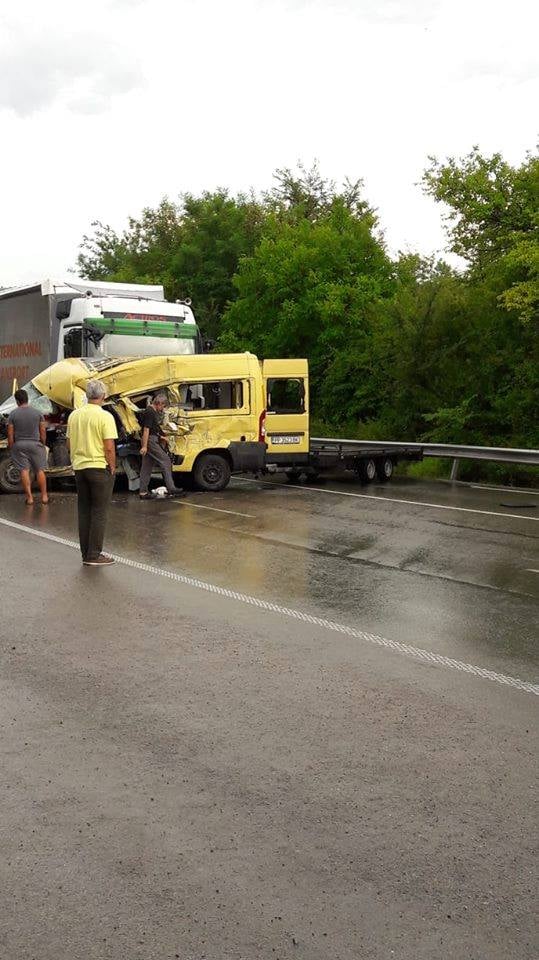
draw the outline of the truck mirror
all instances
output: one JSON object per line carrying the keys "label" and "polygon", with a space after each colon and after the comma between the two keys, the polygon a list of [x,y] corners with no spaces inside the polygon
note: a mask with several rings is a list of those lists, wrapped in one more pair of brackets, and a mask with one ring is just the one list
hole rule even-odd
{"label": "truck mirror", "polygon": [[91,342],[96,348],[105,335],[104,331],[102,331],[96,327],[90,324],[85,323],[83,329],[83,335],[85,340]]}
{"label": "truck mirror", "polygon": [[70,316],[71,306],[72,300],[66,300],[68,299],[59,301],[56,306],[56,318],[60,321],[66,319]]}

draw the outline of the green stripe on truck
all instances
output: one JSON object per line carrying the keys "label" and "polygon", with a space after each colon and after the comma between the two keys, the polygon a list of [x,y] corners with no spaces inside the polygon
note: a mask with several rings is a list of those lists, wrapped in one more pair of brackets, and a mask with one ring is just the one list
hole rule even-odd
{"label": "green stripe on truck", "polygon": [[85,318],[84,325],[93,327],[106,334],[112,334],[138,336],[146,336],[168,338],[197,339],[197,327],[193,324],[187,324],[175,322],[138,320],[127,318],[109,318],[97,317],[95,318]]}

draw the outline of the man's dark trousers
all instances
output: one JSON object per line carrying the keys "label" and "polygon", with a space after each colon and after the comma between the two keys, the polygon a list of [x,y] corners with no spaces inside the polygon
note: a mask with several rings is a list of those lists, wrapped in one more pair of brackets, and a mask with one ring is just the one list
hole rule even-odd
{"label": "man's dark trousers", "polygon": [[140,478],[140,493],[147,493],[150,479],[153,471],[156,467],[161,471],[168,493],[174,493],[177,489],[175,485],[170,458],[159,442],[156,436],[150,435],[148,440],[147,453],[142,459]]}
{"label": "man's dark trousers", "polygon": [[102,552],[106,521],[114,483],[114,478],[107,469],[97,468],[89,468],[75,471],[75,476],[78,498],[79,541],[83,560],[96,560]]}

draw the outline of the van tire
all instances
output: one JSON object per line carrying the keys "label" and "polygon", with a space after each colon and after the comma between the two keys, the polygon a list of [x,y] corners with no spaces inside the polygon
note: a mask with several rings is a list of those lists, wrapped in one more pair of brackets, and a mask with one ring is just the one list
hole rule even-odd
{"label": "van tire", "polygon": [[222,490],[228,485],[231,475],[231,470],[230,465],[227,459],[219,454],[205,453],[200,456],[194,465],[193,476],[196,485],[199,489],[211,492],[217,492]]}
{"label": "van tire", "polygon": [[11,459],[10,455],[5,455],[0,458],[0,491],[4,493],[22,493],[23,489],[20,479],[20,472]]}
{"label": "van tire", "polygon": [[300,471],[294,469],[290,469],[286,471],[286,475],[288,482],[293,484],[295,483],[299,483],[301,479],[302,475]]}
{"label": "van tire", "polygon": [[376,471],[377,477],[380,481],[385,482],[389,481],[392,476],[394,468],[394,464],[391,457],[385,457],[376,461]]}

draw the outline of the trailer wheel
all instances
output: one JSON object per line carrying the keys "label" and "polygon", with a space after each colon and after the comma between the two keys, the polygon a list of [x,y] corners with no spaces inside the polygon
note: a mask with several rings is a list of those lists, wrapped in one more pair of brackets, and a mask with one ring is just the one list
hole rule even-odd
{"label": "trailer wheel", "polygon": [[4,455],[0,460],[0,491],[4,493],[22,493],[23,490],[20,479],[20,472],[8,455]]}
{"label": "trailer wheel", "polygon": [[392,476],[394,468],[394,464],[391,457],[386,457],[377,461],[376,466],[376,471],[377,477],[380,481],[385,482],[390,480]]}
{"label": "trailer wheel", "polygon": [[193,474],[194,480],[198,488],[207,491],[216,492],[224,489],[229,484],[231,473],[231,469],[229,463],[222,455],[207,453],[201,455],[196,462],[194,467]]}
{"label": "trailer wheel", "polygon": [[357,472],[362,481],[368,483],[372,482],[376,476],[376,463],[373,457],[360,462]]}

